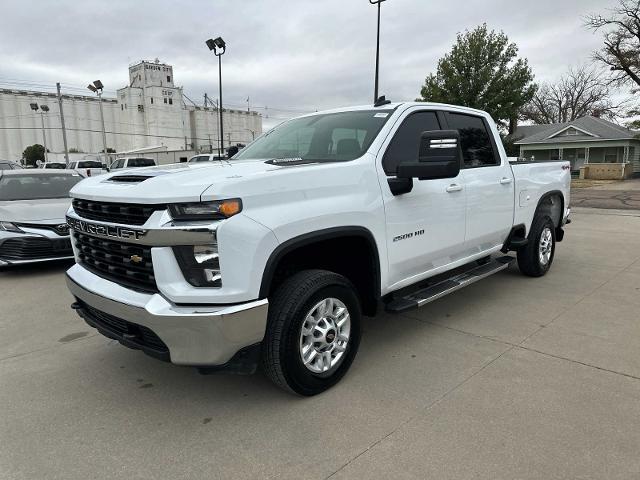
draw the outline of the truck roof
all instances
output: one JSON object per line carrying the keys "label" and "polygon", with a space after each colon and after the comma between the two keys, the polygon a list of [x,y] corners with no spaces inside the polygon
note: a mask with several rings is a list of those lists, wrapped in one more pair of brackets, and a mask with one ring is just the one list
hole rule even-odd
{"label": "truck roof", "polygon": [[377,110],[394,110],[400,107],[404,107],[419,106],[423,107],[447,110],[453,110],[477,114],[488,115],[484,111],[467,107],[456,105],[431,102],[421,102],[413,101],[411,102],[394,102],[376,107],[371,104],[347,107],[343,107],[315,112],[304,116],[311,116],[320,114],[335,113],[354,111]]}

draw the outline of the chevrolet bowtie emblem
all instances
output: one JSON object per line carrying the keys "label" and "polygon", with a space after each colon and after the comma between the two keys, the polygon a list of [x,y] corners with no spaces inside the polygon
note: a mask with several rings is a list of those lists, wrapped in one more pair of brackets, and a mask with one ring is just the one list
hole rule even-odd
{"label": "chevrolet bowtie emblem", "polygon": [[140,256],[136,255],[132,255],[130,258],[130,260],[134,263],[139,263],[143,261],[143,258]]}

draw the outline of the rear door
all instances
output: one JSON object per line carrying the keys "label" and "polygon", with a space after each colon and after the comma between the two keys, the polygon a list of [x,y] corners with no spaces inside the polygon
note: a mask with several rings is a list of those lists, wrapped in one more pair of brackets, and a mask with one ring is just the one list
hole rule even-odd
{"label": "rear door", "polygon": [[395,131],[385,140],[381,165],[378,165],[386,217],[390,288],[395,289],[415,282],[428,276],[429,272],[453,262],[459,258],[464,248],[465,222],[466,208],[464,182],[461,173],[455,178],[431,180],[413,180],[413,188],[411,192],[395,196],[391,193],[387,178],[395,176],[398,164],[405,162],[416,162],[419,156],[421,134],[426,131],[441,130],[441,113],[418,108],[406,111],[396,124]]}
{"label": "rear door", "polygon": [[465,247],[467,257],[502,245],[512,227],[514,202],[514,183],[511,169],[506,159],[500,156],[491,128],[484,117],[447,111],[445,116],[448,128],[460,131],[464,162],[462,173],[467,194]]}

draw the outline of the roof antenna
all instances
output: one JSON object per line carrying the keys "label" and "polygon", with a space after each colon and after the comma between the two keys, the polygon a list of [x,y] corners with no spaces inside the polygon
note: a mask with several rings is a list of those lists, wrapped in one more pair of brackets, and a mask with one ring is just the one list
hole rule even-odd
{"label": "roof antenna", "polygon": [[384,105],[391,104],[391,101],[386,99],[386,97],[387,96],[383,95],[379,97],[374,104],[374,107],[379,107]]}

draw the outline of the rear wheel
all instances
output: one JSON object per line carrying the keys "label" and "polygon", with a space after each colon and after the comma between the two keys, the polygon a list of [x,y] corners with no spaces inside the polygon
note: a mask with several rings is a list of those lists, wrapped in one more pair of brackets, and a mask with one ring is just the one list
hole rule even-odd
{"label": "rear wheel", "polygon": [[262,365],[268,377],[276,384],[287,391],[306,396],[318,394],[336,384],[348,370],[357,352],[360,339],[360,304],[354,288],[345,277],[331,272],[319,270],[310,270],[297,273],[283,283],[270,300],[267,330],[263,344]]}
{"label": "rear wheel", "polygon": [[545,275],[550,268],[554,258],[556,241],[555,236],[555,227],[552,220],[547,214],[539,215],[534,218],[528,238],[529,242],[526,246],[518,251],[518,266],[523,274],[534,277],[539,277]]}

